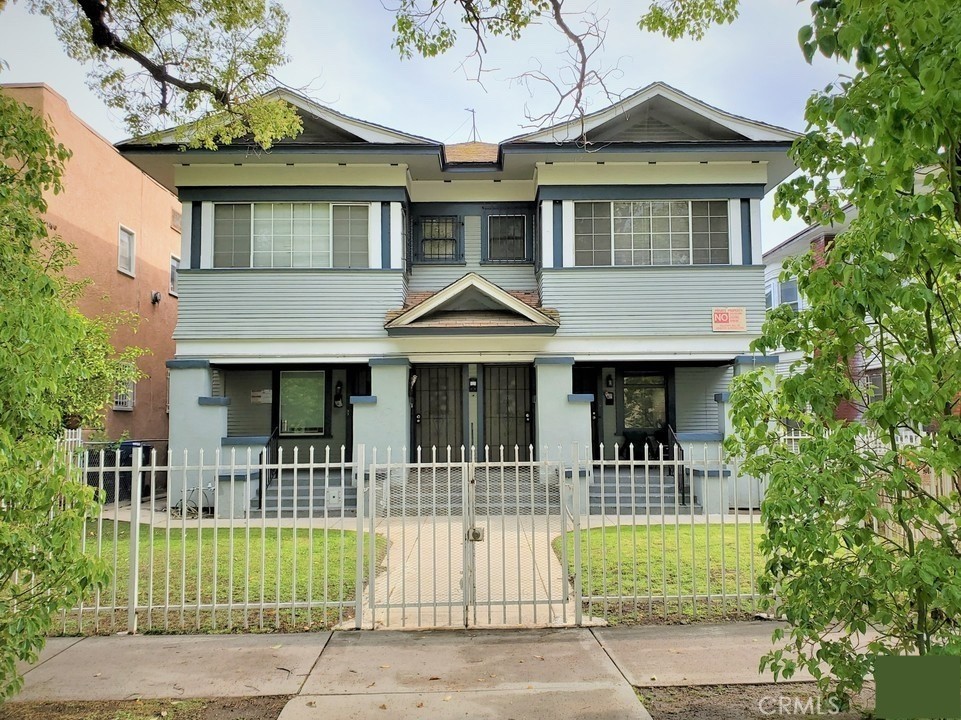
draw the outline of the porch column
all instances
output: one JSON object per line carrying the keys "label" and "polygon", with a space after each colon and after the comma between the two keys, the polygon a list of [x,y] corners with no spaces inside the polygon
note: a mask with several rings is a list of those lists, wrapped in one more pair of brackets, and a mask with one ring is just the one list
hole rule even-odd
{"label": "porch column", "polygon": [[409,361],[406,357],[371,358],[369,362],[371,370],[371,396],[353,396],[349,399],[353,407],[353,433],[355,446],[364,443],[366,450],[365,463],[370,464],[376,447],[378,462],[386,462],[389,447],[393,463],[401,461],[405,449],[410,447]]}
{"label": "porch column", "polygon": [[568,357],[546,357],[535,359],[536,385],[536,456],[543,459],[559,459],[568,465],[573,464],[572,447],[576,444],[580,456],[579,463],[582,470],[590,470],[591,448],[592,441],[590,404],[594,398],[591,394],[572,394],[572,371],[574,360]]}
{"label": "porch column", "polygon": [[[199,461],[200,450],[204,451],[204,463],[212,466],[223,437],[227,435],[227,398],[212,397],[210,361],[184,359],[167,361],[166,365],[170,373],[169,386],[169,447],[173,466],[183,465],[186,450],[189,464],[196,465]],[[173,503],[182,496],[183,472],[170,472],[168,476],[167,494]],[[199,485],[197,473],[187,473],[192,485]],[[203,479],[204,483],[213,481],[212,477]]]}

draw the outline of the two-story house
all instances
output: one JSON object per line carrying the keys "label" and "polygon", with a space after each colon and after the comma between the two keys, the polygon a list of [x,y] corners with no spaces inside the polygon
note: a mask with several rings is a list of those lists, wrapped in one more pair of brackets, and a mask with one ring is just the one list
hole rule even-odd
{"label": "two-story house", "polygon": [[170,361],[171,443],[175,458],[251,447],[258,454],[272,438],[286,451],[353,454],[359,444],[398,456],[471,445],[514,457],[569,455],[574,442],[597,459],[614,459],[615,447],[659,437],[717,444],[723,437],[727,385],[759,332],[765,309],[760,227],[760,199],[795,169],[787,154],[795,133],[721,111],[659,82],[579,122],[555,126],[494,144],[447,145],[343,115],[284,90],[274,94],[298,108],[305,131],[265,152],[240,141],[213,151],[181,148],[172,132],[153,145],[130,140],[119,147],[125,156],[181,198],[184,222],[176,357]]}

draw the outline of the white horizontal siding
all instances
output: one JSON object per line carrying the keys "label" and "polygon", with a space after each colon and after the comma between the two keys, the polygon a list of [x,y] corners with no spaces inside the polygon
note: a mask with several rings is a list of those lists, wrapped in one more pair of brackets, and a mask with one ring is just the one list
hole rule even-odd
{"label": "white horizontal siding", "polygon": [[719,405],[715,399],[715,394],[726,392],[733,376],[733,368],[729,366],[713,368],[701,368],[679,367],[675,370],[676,417],[677,432],[719,432]]}
{"label": "white horizontal siding", "polygon": [[681,267],[543,269],[540,277],[541,299],[544,306],[559,309],[561,325],[557,336],[646,336],[737,335],[737,333],[714,333],[712,329],[712,309],[716,307],[745,307],[748,334],[759,334],[764,314],[763,266],[743,266]]}
{"label": "white horizontal siding", "polygon": [[179,297],[178,324],[173,337],[179,340],[252,338],[281,339],[357,337],[386,337],[384,326],[386,311],[401,307],[404,299],[404,279],[402,271],[352,270],[333,271],[215,270],[211,271],[182,271],[179,277]]}

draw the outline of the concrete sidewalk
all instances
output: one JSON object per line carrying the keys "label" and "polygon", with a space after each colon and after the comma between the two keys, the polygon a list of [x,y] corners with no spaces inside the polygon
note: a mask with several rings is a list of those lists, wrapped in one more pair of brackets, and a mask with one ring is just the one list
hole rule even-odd
{"label": "concrete sidewalk", "polygon": [[767,682],[774,678],[756,674],[760,658],[769,648],[775,622],[710,625],[514,630],[365,631],[277,635],[127,636],[51,639],[38,662],[26,669],[23,692],[12,701],[99,700],[280,695],[294,695],[280,717],[284,720],[331,717],[362,718],[390,709],[392,718],[510,717],[515,718],[649,718],[632,686],[733,684]]}

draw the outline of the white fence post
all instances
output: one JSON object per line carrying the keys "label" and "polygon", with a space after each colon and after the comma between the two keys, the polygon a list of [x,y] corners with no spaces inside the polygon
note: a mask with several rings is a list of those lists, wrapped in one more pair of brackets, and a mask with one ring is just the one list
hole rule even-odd
{"label": "white fence post", "polygon": [[[364,537],[366,511],[365,506],[365,490],[366,486],[365,469],[365,462],[366,446],[362,442],[356,446],[354,461],[355,465],[357,494],[356,507],[356,530],[357,534],[356,543],[355,594],[355,628],[359,630],[363,628],[363,612],[364,608],[363,595],[364,582],[366,578],[364,571],[365,546]],[[375,543],[375,539],[372,532],[366,542]]]}
{"label": "white fence post", "polygon": [[571,486],[573,493],[572,501],[573,505],[573,518],[572,529],[574,541],[573,555],[574,559],[573,592],[575,615],[575,625],[580,627],[583,621],[582,598],[582,582],[580,528],[580,499],[581,495],[579,463],[580,458],[578,444],[574,443],[572,450],[572,481]]}
{"label": "white fence post", "polygon": [[[139,544],[141,493],[142,450],[140,446],[134,445],[131,472],[131,497],[130,522],[128,604],[128,616],[127,627],[128,633],[133,634],[137,633],[137,612],[139,573]],[[118,453],[117,465],[119,469],[120,462]]]}

